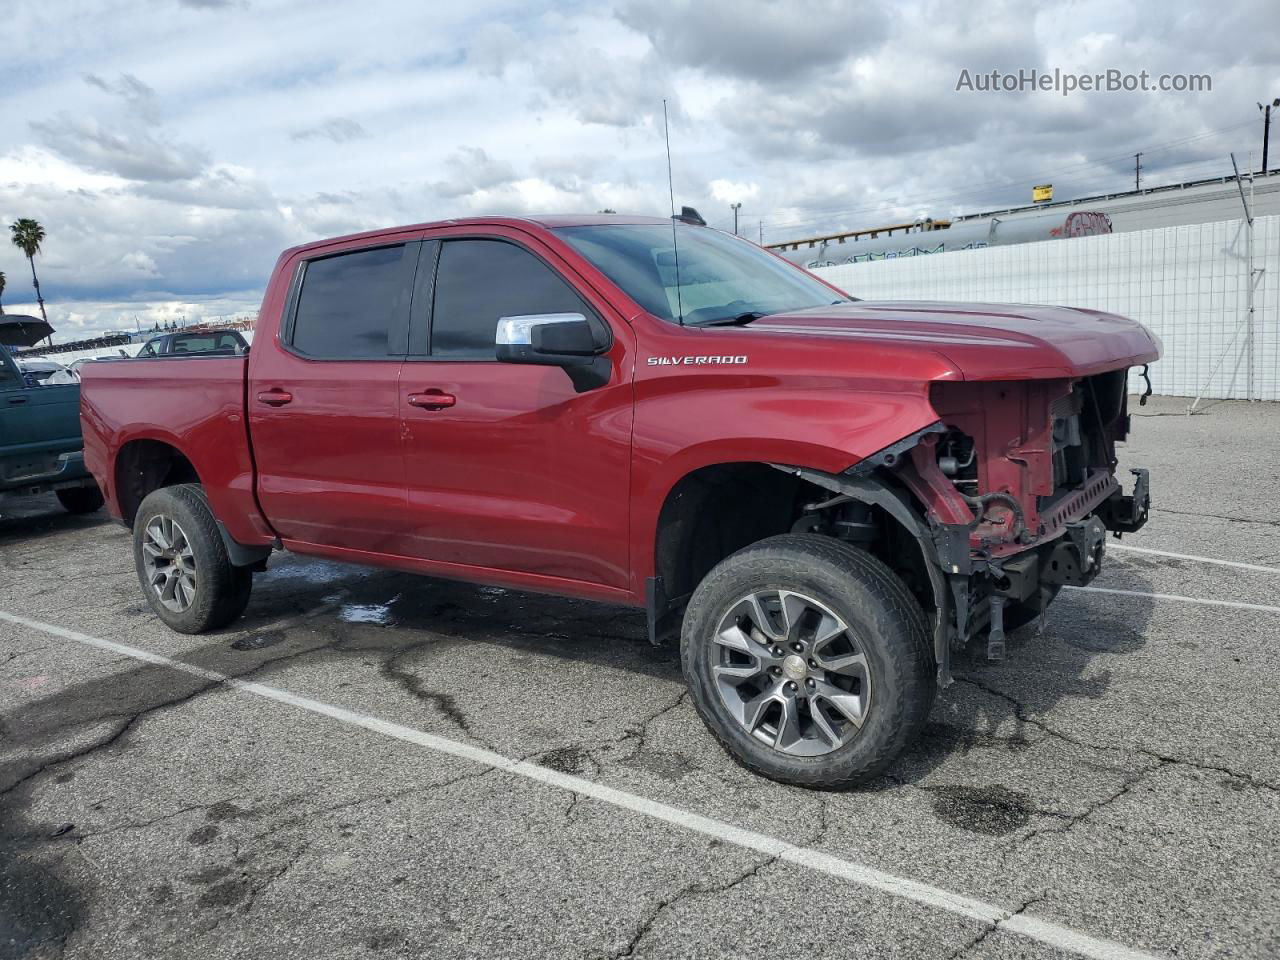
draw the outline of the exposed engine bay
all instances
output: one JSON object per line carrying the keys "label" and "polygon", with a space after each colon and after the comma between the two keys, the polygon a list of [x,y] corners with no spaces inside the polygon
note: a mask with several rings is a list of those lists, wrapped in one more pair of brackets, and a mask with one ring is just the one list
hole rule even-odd
{"label": "exposed engine bay", "polygon": [[[922,570],[898,569],[919,595],[935,597],[935,646],[941,683],[949,682],[948,651],[985,637],[988,658],[1004,658],[1007,631],[1040,617],[1063,586],[1086,586],[1100,571],[1107,535],[1137,531],[1146,521],[1150,502],[1147,470],[1133,470],[1133,490],[1126,495],[1117,477],[1115,448],[1129,433],[1126,368],[1079,379],[934,383],[930,399],[940,421],[858,463],[835,485],[810,474],[809,478],[842,495],[810,506],[798,529],[821,530],[871,549],[872,538],[915,537],[930,563]],[[874,545],[881,556],[920,555],[908,543]],[[895,517],[897,525],[879,523],[878,511]],[[910,505],[923,506],[923,519]]]}

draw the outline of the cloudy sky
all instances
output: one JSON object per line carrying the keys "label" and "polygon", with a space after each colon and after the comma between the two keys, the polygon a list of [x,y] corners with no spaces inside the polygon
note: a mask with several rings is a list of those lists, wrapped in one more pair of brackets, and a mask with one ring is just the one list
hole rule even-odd
{"label": "cloudy sky", "polygon": [[[668,204],[661,101],[669,100],[677,204],[692,203],[715,225],[732,226],[729,203],[742,202],[742,231],[769,241],[1029,201],[1031,184],[1053,181],[1060,198],[1130,187],[1134,152],[1142,149],[1148,184],[1224,174],[1231,149],[1243,159],[1261,147],[1260,99],[1280,96],[1280,5],[1273,0],[1176,3],[1160,0],[1033,3],[802,0],[598,0],[594,3],[490,0],[423,4],[392,0],[8,0],[4,14],[5,81],[0,93],[0,221],[35,217],[49,234],[37,266],[58,339],[159,320],[252,314],[278,251],[293,243],[378,226],[481,213],[596,211],[664,214]],[[986,93],[955,90],[960,74],[1021,69],[1211,74],[1211,93]],[[35,312],[26,259],[8,241],[0,245],[8,312]]]}

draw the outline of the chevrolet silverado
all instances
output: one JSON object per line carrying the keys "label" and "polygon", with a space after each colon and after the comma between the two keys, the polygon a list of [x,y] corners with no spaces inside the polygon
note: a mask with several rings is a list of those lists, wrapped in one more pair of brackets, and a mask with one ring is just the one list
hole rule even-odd
{"label": "chevrolet silverado", "polygon": [[1039,616],[1062,586],[1089,583],[1102,564],[1106,534],[1137,530],[1148,516],[1146,472],[1126,495],[1116,475],[1115,445],[1128,433],[1127,371],[1159,358],[1159,343],[1136,322],[1097,311],[1043,306],[861,301],[751,243],[682,218],[585,216],[451,220],[314,242],[282,253],[266,290],[252,349],[236,356],[194,354],[87,365],[82,410],[86,458],[113,515],[132,527],[135,568],[151,608],[174,630],[193,633],[225,626],[246,610],[253,578],[276,550],[644,608],[654,642],[678,634],[690,697],[710,730],[745,767],[789,783],[832,787],[880,774],[922,729],[936,691],[950,684],[951,653],[973,642],[1002,658],[1006,632]]}

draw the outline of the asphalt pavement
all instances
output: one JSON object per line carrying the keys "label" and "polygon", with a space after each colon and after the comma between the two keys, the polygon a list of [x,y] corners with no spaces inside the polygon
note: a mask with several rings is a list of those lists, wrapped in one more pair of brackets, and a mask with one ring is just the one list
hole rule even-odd
{"label": "asphalt pavement", "polygon": [[1043,624],[1013,634],[1005,662],[961,656],[955,685],[940,694],[925,735],[884,778],[858,791],[820,792],[782,786],[744,772],[719,749],[686,700],[675,649],[649,646],[640,612],[278,555],[257,582],[247,616],[224,631],[193,638],[169,632],[146,607],[134,575],[127,532],[102,516],[70,517],[50,497],[5,504],[0,524],[0,958],[747,957],[1274,957],[1280,954],[1280,532],[1280,407],[1223,402],[1188,420],[1184,401],[1157,398],[1136,414],[1121,466],[1150,466],[1157,507],[1147,528],[1111,550],[1096,589],[1064,591]]}

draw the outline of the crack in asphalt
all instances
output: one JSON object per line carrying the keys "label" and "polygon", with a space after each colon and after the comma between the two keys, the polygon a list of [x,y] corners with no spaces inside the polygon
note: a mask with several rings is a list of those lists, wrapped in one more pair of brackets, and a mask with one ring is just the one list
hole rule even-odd
{"label": "crack in asphalt", "polygon": [[494,750],[493,744],[474,730],[466,714],[452,694],[429,689],[416,674],[399,666],[402,660],[422,650],[436,646],[443,642],[449,642],[449,638],[440,636],[420,641],[403,648],[384,660],[380,668],[380,673],[397,684],[412,696],[428,704],[445,717],[467,736]]}
{"label": "crack in asphalt", "polygon": [[1006,916],[986,925],[974,938],[951,953],[945,960],[954,960],[968,953],[978,946],[996,932],[1013,917],[1021,914],[1033,904],[1044,901],[1048,898],[1043,894],[1039,894],[1027,900]]}
{"label": "crack in asphalt", "polygon": [[1223,766],[1187,758],[1162,754],[1149,748],[1139,747],[1134,749],[1093,743],[1073,736],[1058,729],[1043,721],[1028,715],[1026,706],[1015,697],[971,677],[956,676],[955,681],[969,684],[1013,706],[1015,719],[1020,723],[1032,726],[1055,738],[1090,751],[1117,753],[1129,757],[1144,756],[1157,761],[1155,765],[1147,767],[1141,773],[1142,777],[1166,765],[1180,765],[1223,774],[1242,781],[1258,789],[1280,793],[1280,787],[1264,779]]}
{"label": "crack in asphalt", "polygon": [[100,830],[87,832],[76,830],[75,835],[77,840],[94,839],[119,833],[135,830],[142,830],[175,818],[184,814],[200,810],[206,810],[221,803],[228,803],[239,798],[237,794],[217,800],[186,806],[144,821],[122,823]]}
{"label": "crack in asphalt", "polygon": [[1179,510],[1166,507],[1158,507],[1152,506],[1152,512],[1168,513],[1183,516],[1190,516],[1205,519],[1216,519],[1239,523],[1273,526],[1280,526],[1280,520],[1274,520],[1254,518],[1247,518],[1194,511]]}
{"label": "crack in asphalt", "polygon": [[400,790],[359,797],[334,804],[309,810],[296,816],[272,825],[267,828],[252,835],[251,840],[258,841],[278,833],[295,827],[302,826],[315,819],[332,813],[353,808],[381,800],[389,802],[407,796],[430,793],[469,780],[477,780],[499,771],[499,767],[487,767],[477,770],[473,770],[439,782],[405,788]]}
{"label": "crack in asphalt", "polygon": [[690,695],[687,687],[673,700],[655,712],[640,720],[638,725],[629,726],[622,734],[604,742],[612,744],[620,744],[631,739],[636,740],[636,747],[629,756],[633,757],[648,746],[647,738],[650,726],[658,720],[677,709]]}
{"label": "crack in asphalt", "polygon": [[[672,895],[659,901],[642,919],[625,945],[619,950],[606,955],[607,960],[625,960],[634,956],[636,950],[665,913],[685,899],[702,896],[719,896],[755,877],[766,868],[774,864],[782,857],[780,853],[761,859],[746,870],[724,883],[710,886],[699,883],[687,884]],[[830,827],[826,795],[818,794],[820,826],[813,836],[801,845],[810,849],[823,841]]]}
{"label": "crack in asphalt", "polygon": [[132,715],[124,714],[108,714],[94,719],[99,721],[121,718],[125,721],[104,737],[96,740],[82,747],[61,753],[40,761],[38,765],[0,789],[0,799],[7,796],[53,768],[82,759],[96,752],[109,748],[121,740],[143,714],[170,704],[163,704]]}
{"label": "crack in asphalt", "polygon": [[[199,682],[197,686],[186,692],[151,704],[132,712],[106,713],[80,721],[90,723],[122,718],[125,722],[105,736],[83,747],[53,755],[11,782],[0,787],[0,800],[53,768],[81,760],[101,750],[109,748],[126,736],[140,720],[151,714],[182,705],[212,690],[226,686],[225,679],[213,679]],[[348,638],[339,633],[333,640],[268,658],[238,673],[226,673],[227,679],[244,680],[272,667],[299,657],[338,647]]]}
{"label": "crack in asphalt", "polygon": [[1039,836],[1046,834],[1066,834],[1104,808],[1129,794],[1137,784],[1153,773],[1168,765],[1164,763],[1158,763],[1134,773],[1125,779],[1118,789],[1108,796],[1088,804],[1082,812],[1063,816],[1061,824],[1034,828],[1023,835],[1015,838],[1006,850],[1002,851],[999,860],[999,869],[1002,870],[1009,856],[1017,849],[1028,844]]}

